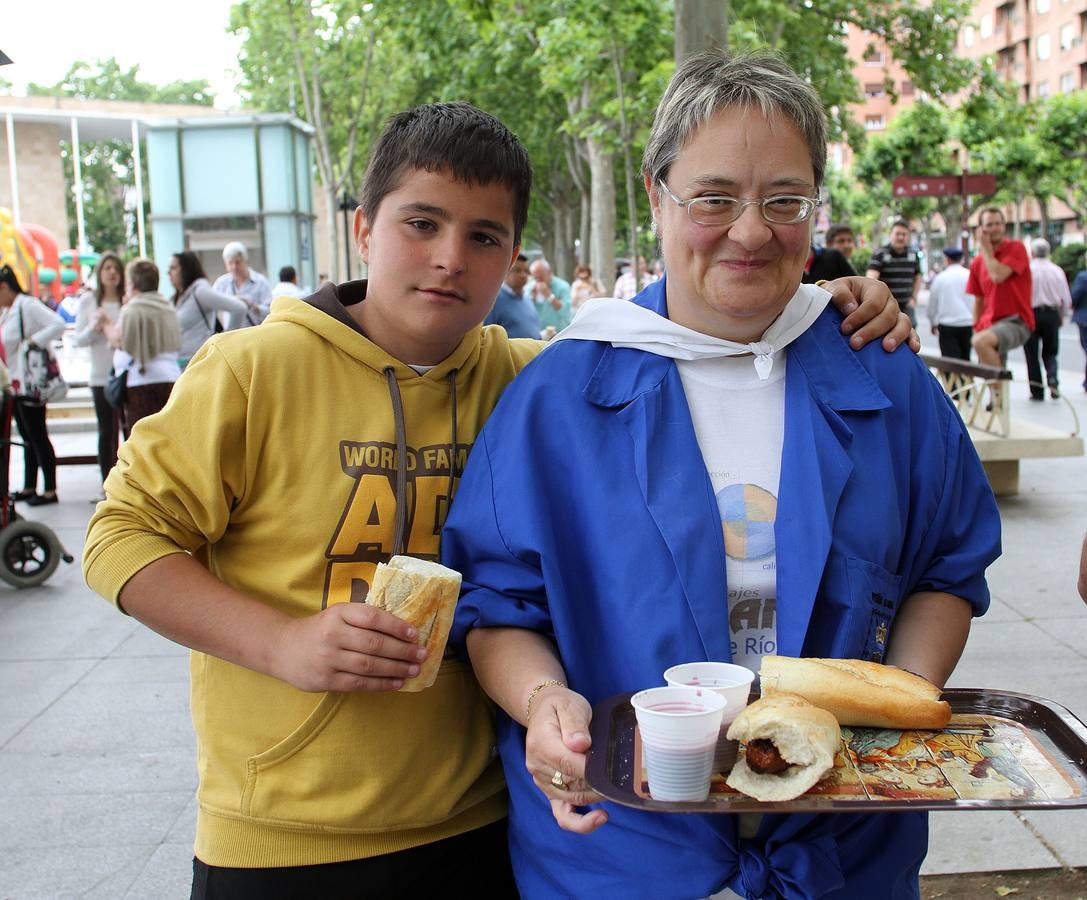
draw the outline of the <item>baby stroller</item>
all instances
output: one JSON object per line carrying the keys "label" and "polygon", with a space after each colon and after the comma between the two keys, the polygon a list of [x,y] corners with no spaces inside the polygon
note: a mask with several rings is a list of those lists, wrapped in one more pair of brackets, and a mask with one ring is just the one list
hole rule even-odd
{"label": "baby stroller", "polygon": [[9,468],[11,447],[16,444],[10,439],[14,402],[10,389],[4,389],[0,403],[0,491],[0,579],[17,588],[31,587],[41,584],[51,576],[62,558],[67,564],[73,562],[73,556],[63,548],[54,532],[43,524],[22,519],[15,511],[9,492]]}

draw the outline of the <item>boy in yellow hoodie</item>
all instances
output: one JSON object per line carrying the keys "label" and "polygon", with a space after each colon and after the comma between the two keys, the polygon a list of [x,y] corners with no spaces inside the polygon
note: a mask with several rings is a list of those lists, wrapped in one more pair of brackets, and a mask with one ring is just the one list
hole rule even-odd
{"label": "boy in yellow hoodie", "polygon": [[[506,849],[504,784],[495,754],[492,712],[466,664],[447,658],[433,687],[421,693],[394,693],[426,657],[413,627],[362,601],[376,564],[399,552],[436,560],[440,530],[469,449],[503,390],[541,345],[507,338],[501,327],[480,327],[520,246],[532,176],[523,146],[498,120],[465,103],[424,105],[394,117],[375,145],[354,227],[356,242],[370,279],[324,287],[308,299],[277,298],[265,324],[211,338],[190,363],[164,411],[139,423],[105,484],[107,498],[90,522],[84,554],[85,577],[94,589],[154,630],[191,648],[192,701],[200,777],[192,897],[416,897],[444,892],[516,897]],[[863,339],[895,327],[898,340],[907,333],[884,289],[869,283],[864,303],[847,321]],[[844,306],[863,288],[859,280],[841,286]]]}

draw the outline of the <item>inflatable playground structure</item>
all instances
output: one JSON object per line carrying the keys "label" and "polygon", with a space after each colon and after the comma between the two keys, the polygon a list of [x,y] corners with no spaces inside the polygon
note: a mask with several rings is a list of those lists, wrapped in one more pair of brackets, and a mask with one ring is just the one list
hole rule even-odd
{"label": "inflatable playground structure", "polygon": [[45,301],[70,322],[74,316],[61,304],[65,298],[77,294],[83,286],[82,267],[97,265],[99,254],[91,252],[80,252],[74,249],[60,249],[56,237],[46,228],[32,224],[15,225],[10,209],[0,207],[0,265],[8,264],[14,270],[25,292]]}

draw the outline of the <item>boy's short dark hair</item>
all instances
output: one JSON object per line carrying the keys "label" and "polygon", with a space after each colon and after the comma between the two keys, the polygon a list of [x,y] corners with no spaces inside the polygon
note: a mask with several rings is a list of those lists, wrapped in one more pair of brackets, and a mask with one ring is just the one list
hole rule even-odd
{"label": "boy's short dark hair", "polygon": [[909,225],[904,219],[898,219],[892,222],[891,229],[899,227],[904,228],[908,231],[910,230]]}
{"label": "boy's short dark hair", "polygon": [[297,274],[293,266],[287,265],[280,268],[278,275],[280,282],[296,282]]}
{"label": "boy's short dark hair", "polygon": [[851,236],[855,236],[855,232],[850,226],[842,224],[836,224],[828,228],[825,237],[825,241],[828,246],[832,244],[835,239],[840,235],[847,234]]}
{"label": "boy's short dark hair", "polygon": [[373,147],[365,177],[360,206],[369,221],[373,222],[380,204],[386,195],[396,190],[405,172],[416,170],[431,172],[449,170],[455,179],[470,184],[488,185],[497,182],[509,188],[513,198],[514,241],[518,244],[527,219],[532,177],[531,165],[526,150],[514,134],[496,118],[466,102],[450,102],[418,106],[393,116]]}
{"label": "boy's short dark hair", "polygon": [[126,279],[134,291],[141,293],[153,292],[158,289],[160,279],[158,266],[152,261],[144,258],[137,258],[128,264],[125,271]]}

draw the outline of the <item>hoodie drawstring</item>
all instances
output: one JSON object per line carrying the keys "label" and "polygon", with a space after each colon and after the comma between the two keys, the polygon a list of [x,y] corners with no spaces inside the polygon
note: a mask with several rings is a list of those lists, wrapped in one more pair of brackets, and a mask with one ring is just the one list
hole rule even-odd
{"label": "hoodie drawstring", "polygon": [[407,479],[406,440],[406,431],[402,400],[394,369],[391,365],[383,369],[386,376],[393,408],[397,451],[397,468],[395,492],[396,498],[396,521],[392,555],[404,555],[407,512],[406,483]]}
{"label": "hoodie drawstring", "polygon": [[451,408],[451,451],[449,475],[447,490],[447,514],[453,500],[454,482],[458,452],[457,441],[458,437],[457,428],[457,402],[456,379],[459,370],[453,368],[447,376],[450,388]]}
{"label": "hoodie drawstring", "polygon": [[[397,466],[395,490],[396,504],[396,522],[394,534],[392,555],[403,555],[405,551],[408,511],[406,484],[407,480],[407,461],[406,428],[402,399],[394,368],[387,365],[383,371],[386,377],[393,410],[397,453]],[[447,377],[450,389],[451,404],[451,449],[449,475],[447,490],[447,505],[452,503],[456,469],[458,431],[456,377],[459,370],[453,368]]]}

